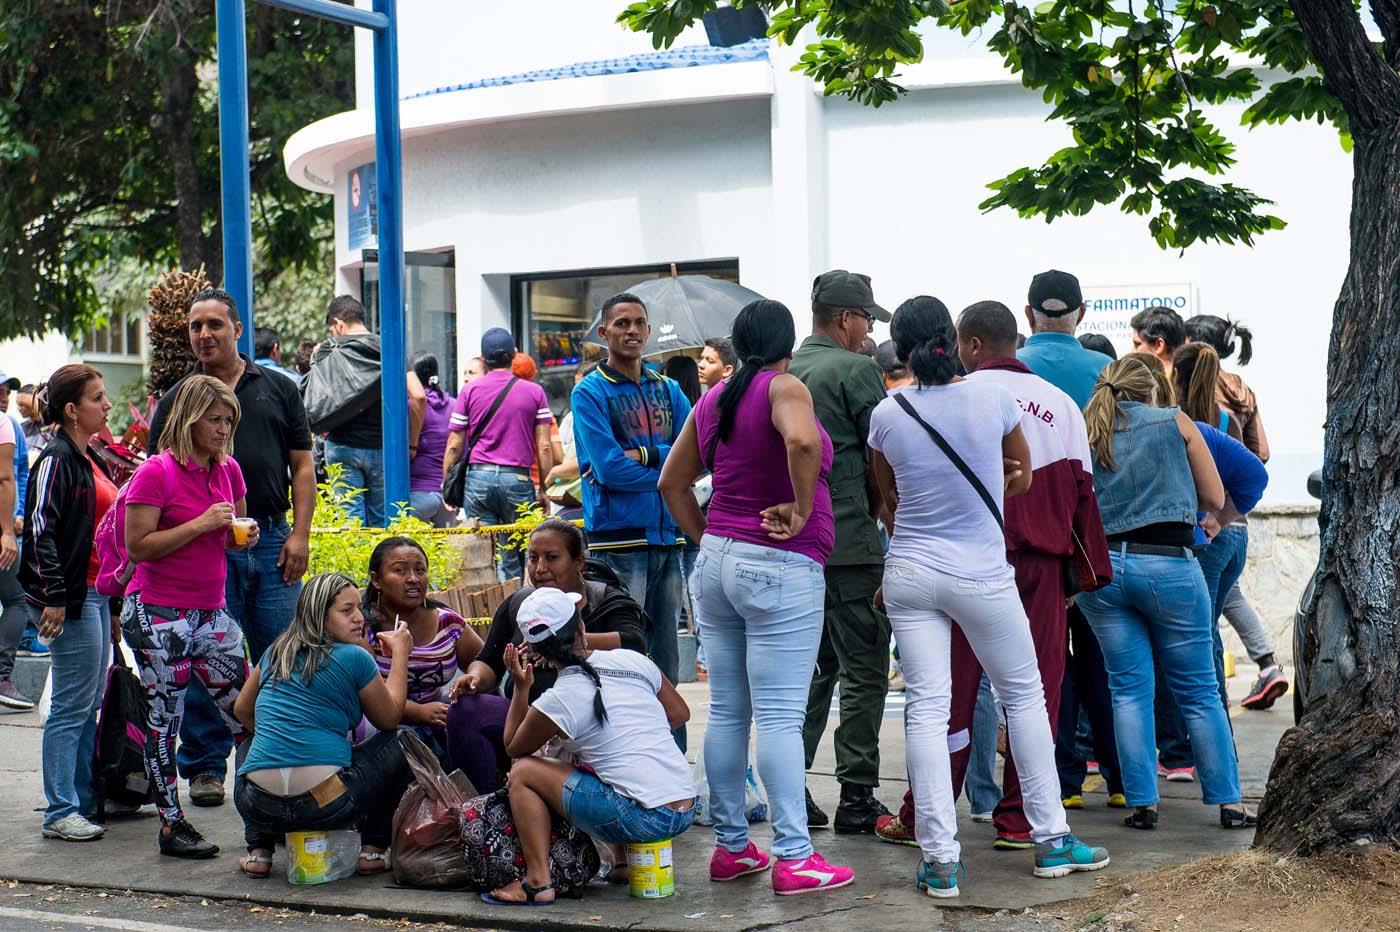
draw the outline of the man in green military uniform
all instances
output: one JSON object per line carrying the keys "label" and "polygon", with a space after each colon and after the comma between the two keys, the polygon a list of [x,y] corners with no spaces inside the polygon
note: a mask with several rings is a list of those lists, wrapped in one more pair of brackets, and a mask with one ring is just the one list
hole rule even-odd
{"label": "man in green military uniform", "polygon": [[[872,794],[879,781],[879,735],[887,689],[891,629],[886,615],[872,604],[883,574],[883,548],[872,509],[868,473],[867,439],[871,412],[886,395],[879,365],[857,352],[877,321],[888,322],[892,315],[874,302],[869,276],[834,269],[816,278],[812,291],[813,333],[795,353],[789,371],[809,388],[818,418],[832,441],[834,454],[829,483],[835,521],[835,547],[825,568],[826,590],[824,631],[808,702],[804,732],[806,767],[810,768],[827,722],[835,684],[840,683],[840,720],[834,734],[837,776],[841,789],[834,829],[839,833],[872,833],[877,818],[889,812]],[[826,826],[828,818],[807,794],[809,826]]]}

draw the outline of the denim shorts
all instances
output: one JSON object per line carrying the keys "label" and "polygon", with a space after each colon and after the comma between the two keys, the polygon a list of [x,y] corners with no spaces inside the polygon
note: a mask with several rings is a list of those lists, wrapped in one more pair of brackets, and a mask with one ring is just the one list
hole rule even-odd
{"label": "denim shorts", "polygon": [[608,843],[649,843],[675,837],[688,829],[694,819],[694,805],[679,811],[663,806],[649,809],[600,780],[596,775],[575,769],[562,788],[563,815],[575,826],[597,840]]}

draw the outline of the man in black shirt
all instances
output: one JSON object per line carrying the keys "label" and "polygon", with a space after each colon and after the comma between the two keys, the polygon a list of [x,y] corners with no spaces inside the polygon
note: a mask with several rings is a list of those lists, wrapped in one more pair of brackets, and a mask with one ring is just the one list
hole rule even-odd
{"label": "man in black shirt", "polygon": [[[306,569],[316,492],[309,426],[298,389],[290,380],[257,365],[237,351],[237,339],[243,330],[235,300],[222,289],[206,289],[193,296],[189,312],[189,336],[197,361],[192,372],[215,376],[232,388],[240,402],[241,416],[234,435],[234,457],[245,475],[247,515],[259,521],[260,539],[253,548],[226,553],[226,595],[228,612],[240,623],[254,665],[292,619]],[[195,805],[219,805],[224,797],[223,781],[233,738],[201,684],[192,680],[186,699],[178,769],[190,782],[190,796]],[[177,390],[174,386],[163,395],[152,420],[150,448],[152,455]],[[290,527],[285,516],[289,505],[294,516]]]}

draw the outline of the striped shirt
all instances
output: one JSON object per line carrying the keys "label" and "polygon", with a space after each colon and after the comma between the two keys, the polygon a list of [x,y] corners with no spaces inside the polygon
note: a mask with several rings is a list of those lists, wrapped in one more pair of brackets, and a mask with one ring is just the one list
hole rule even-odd
{"label": "striped shirt", "polygon": [[[413,646],[408,662],[407,699],[422,704],[440,701],[443,688],[454,678],[457,672],[456,642],[463,635],[465,622],[458,614],[442,607],[438,611],[438,626],[436,634],[428,644]],[[391,660],[380,652],[373,631],[368,637],[381,674],[387,680],[391,666]]]}

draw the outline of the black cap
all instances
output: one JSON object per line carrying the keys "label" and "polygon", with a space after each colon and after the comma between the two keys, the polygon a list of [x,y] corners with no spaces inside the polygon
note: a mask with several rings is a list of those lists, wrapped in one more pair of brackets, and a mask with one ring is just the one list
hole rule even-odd
{"label": "black cap", "polygon": [[1053,269],[1037,274],[1033,279],[1029,289],[1028,302],[1033,310],[1052,317],[1059,317],[1079,309],[1084,304],[1079,281],[1075,276],[1069,273]]}
{"label": "black cap", "polygon": [[884,373],[888,375],[906,369],[905,365],[898,360],[893,340],[887,340],[877,346],[874,358]]}
{"label": "black cap", "polygon": [[813,284],[812,301],[834,308],[859,308],[866,311],[879,321],[886,322],[891,321],[891,314],[874,301],[870,276],[838,269],[826,272],[816,277]]}

